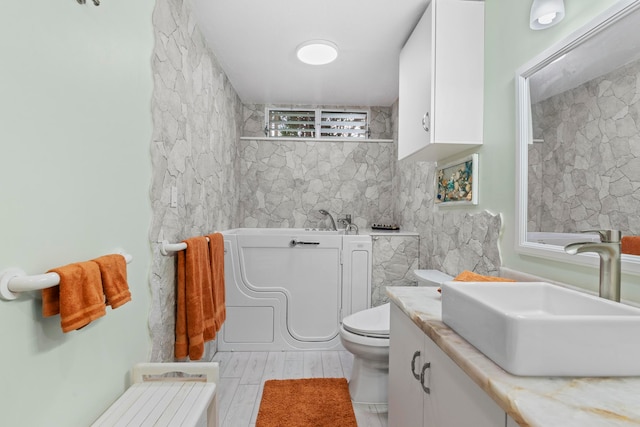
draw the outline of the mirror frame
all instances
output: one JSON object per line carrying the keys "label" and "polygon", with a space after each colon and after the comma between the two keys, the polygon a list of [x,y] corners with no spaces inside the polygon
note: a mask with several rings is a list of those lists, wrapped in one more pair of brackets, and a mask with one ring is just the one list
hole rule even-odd
{"label": "mirror frame", "polygon": [[[599,266],[599,255],[589,253],[574,255],[565,254],[563,246],[559,246],[527,241],[528,205],[528,145],[533,141],[532,128],[529,77],[588,39],[596,35],[630,13],[640,9],[640,0],[620,0],[607,10],[599,15],[588,23],[534,57],[516,70],[515,80],[516,108],[516,188],[515,249],[517,253],[563,262],[582,265]],[[640,275],[640,256],[622,255],[622,272]]]}

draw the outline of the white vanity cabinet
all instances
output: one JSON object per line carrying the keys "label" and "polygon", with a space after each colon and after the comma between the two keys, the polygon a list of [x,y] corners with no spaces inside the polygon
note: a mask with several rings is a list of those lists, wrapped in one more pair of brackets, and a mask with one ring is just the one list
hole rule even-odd
{"label": "white vanity cabinet", "polygon": [[479,387],[417,326],[395,304],[391,304],[389,387],[389,425],[396,427],[415,427],[419,426],[438,427],[507,427],[507,417],[504,411]]}
{"label": "white vanity cabinet", "polygon": [[482,144],[483,128],[484,40],[484,2],[461,0],[432,0],[401,52],[399,74],[398,159],[404,159],[436,161],[478,145]]}

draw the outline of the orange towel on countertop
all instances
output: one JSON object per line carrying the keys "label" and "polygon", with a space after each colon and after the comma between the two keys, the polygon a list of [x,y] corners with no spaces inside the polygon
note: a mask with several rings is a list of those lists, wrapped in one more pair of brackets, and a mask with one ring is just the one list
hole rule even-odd
{"label": "orange towel on countertop", "polygon": [[[515,280],[493,276],[482,275],[466,270],[465,270],[454,278],[453,281],[468,282],[515,282]],[[438,292],[441,292],[441,288],[438,288]]]}
{"label": "orange towel on countertop", "polygon": [[515,282],[515,280],[493,276],[488,276],[482,275],[466,270],[453,279],[453,281],[472,282]]}
{"label": "orange towel on countertop", "polygon": [[42,290],[43,306],[43,316],[48,317],[60,313],[62,329],[65,333],[85,326],[94,320],[106,314],[106,309],[99,267],[96,263],[89,261],[71,264],[49,270],[56,273],[60,276],[60,285]]}
{"label": "orange towel on countertop", "polygon": [[621,240],[621,251],[623,254],[636,255],[640,255],[640,236],[623,236]]}
{"label": "orange towel on countertop", "polygon": [[211,298],[211,271],[209,265],[208,243],[205,237],[194,237],[184,241],[187,245],[187,249],[178,252],[176,307],[176,323],[175,358],[183,358],[187,356],[192,360],[200,360],[204,353],[204,335],[206,323],[213,324],[212,302],[207,301]]}
{"label": "orange towel on countertop", "polygon": [[117,254],[110,254],[91,260],[98,264],[101,276],[103,290],[106,297],[106,303],[114,309],[119,307],[127,302],[131,300],[131,295],[127,281],[127,265],[124,256]]}
{"label": "orange towel on countertop", "polygon": [[213,289],[213,301],[216,332],[219,331],[226,318],[225,293],[224,253],[224,236],[220,233],[215,233],[208,236],[209,242],[210,264],[211,265]]}

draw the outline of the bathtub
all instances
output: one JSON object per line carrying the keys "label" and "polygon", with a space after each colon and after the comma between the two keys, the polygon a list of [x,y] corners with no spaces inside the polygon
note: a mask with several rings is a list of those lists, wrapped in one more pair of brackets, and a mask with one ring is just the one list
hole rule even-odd
{"label": "bathtub", "polygon": [[241,228],[223,232],[225,247],[225,281],[227,317],[218,337],[218,351],[257,351],[342,349],[339,336],[340,322],[344,316],[370,307],[372,258],[372,243],[369,235],[345,235],[341,232],[311,229],[285,229]]}
{"label": "bathtub", "polygon": [[599,242],[600,238],[598,234],[590,233],[572,233],[550,232],[527,232],[527,241],[537,243],[561,246],[565,246],[571,243],[578,242],[585,242],[590,241]]}

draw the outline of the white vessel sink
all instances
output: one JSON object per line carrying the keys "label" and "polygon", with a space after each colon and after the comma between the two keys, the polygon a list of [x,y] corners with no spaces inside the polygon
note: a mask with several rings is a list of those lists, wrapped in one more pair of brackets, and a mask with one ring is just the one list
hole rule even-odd
{"label": "white vessel sink", "polygon": [[501,367],[512,374],[528,376],[640,376],[640,309],[580,292],[541,282],[491,283],[459,282],[448,282],[442,285],[442,314],[443,322]]}

